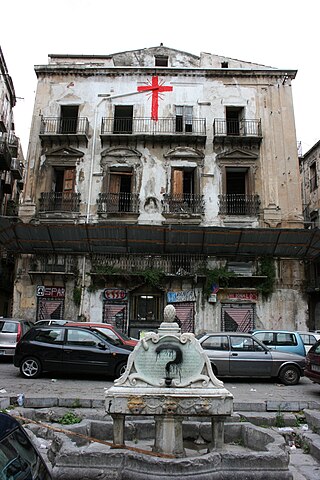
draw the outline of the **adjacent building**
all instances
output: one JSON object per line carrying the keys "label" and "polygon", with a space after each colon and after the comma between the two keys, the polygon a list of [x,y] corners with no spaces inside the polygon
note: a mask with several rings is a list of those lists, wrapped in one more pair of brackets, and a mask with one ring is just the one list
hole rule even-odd
{"label": "adjacent building", "polygon": [[[19,202],[23,188],[23,175],[24,161],[19,139],[15,134],[13,111],[16,101],[16,97],[12,79],[8,71],[4,56],[0,46],[0,216],[6,217],[17,220]],[[12,253],[8,252],[4,246],[0,244],[0,316],[6,316],[11,315],[12,311],[13,288],[14,274],[14,257]]]}
{"label": "adjacent building", "polygon": [[14,315],[35,319],[51,317],[109,322],[136,337],[159,326],[165,304],[174,303],[182,331],[199,333],[204,330],[248,330],[261,327],[305,329],[308,325],[308,303],[305,288],[305,262],[312,262],[318,254],[314,244],[317,240],[304,227],[291,83],[296,74],[296,70],[283,70],[206,53],[198,56],[161,46],[106,55],[49,55],[49,64],[34,66],[38,81],[31,130],[23,202],[19,208],[20,223],[8,226],[7,243],[18,259],[14,292]]}
{"label": "adjacent building", "polygon": [[[299,156],[302,191],[302,199],[305,228],[312,231],[318,231],[320,224],[320,187],[319,183],[320,161],[320,141],[319,141],[304,154]],[[306,262],[306,290],[308,294],[309,325],[310,329],[320,330],[320,269],[319,262]]]}

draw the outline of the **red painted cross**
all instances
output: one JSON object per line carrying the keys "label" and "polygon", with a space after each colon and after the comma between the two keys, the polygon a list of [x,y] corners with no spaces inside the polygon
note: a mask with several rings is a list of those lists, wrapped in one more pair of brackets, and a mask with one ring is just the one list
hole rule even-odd
{"label": "red painted cross", "polygon": [[158,80],[158,76],[154,76],[156,77],[152,77],[152,81],[151,85],[145,86],[140,86],[136,89],[140,92],[142,91],[151,92],[152,97],[151,118],[156,121],[158,120],[158,112],[159,94],[162,92],[168,91],[172,91],[174,87],[168,86],[163,86],[164,82],[159,84]]}

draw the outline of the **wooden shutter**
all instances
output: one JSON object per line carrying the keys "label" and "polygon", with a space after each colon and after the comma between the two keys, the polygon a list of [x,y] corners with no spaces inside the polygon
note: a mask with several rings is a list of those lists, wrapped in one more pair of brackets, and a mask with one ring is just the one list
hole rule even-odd
{"label": "wooden shutter", "polygon": [[172,173],[172,194],[176,196],[181,196],[182,198],[183,192],[183,170],[174,169]]}
{"label": "wooden shutter", "polygon": [[75,180],[75,169],[73,168],[69,169],[66,169],[64,172],[63,187],[63,192],[65,193],[69,193],[74,192]]}
{"label": "wooden shutter", "polygon": [[120,175],[111,173],[110,176],[109,193],[119,193],[120,191],[121,180],[121,176]]}

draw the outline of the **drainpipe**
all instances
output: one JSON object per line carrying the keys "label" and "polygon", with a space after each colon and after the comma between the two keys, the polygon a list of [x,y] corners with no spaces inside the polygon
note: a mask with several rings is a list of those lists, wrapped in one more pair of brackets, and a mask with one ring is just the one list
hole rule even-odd
{"label": "drainpipe", "polygon": [[[99,94],[98,97],[104,97],[100,101],[96,106],[94,112],[94,117],[93,138],[91,158],[89,180],[89,185],[87,205],[86,220],[87,225],[90,219],[90,210],[92,190],[93,180],[93,175],[95,155],[97,132],[98,108],[101,104],[101,103],[109,98],[109,94]],[[84,254],[82,264],[81,287],[81,296],[78,317],[81,317],[83,314],[85,285],[86,257]]]}

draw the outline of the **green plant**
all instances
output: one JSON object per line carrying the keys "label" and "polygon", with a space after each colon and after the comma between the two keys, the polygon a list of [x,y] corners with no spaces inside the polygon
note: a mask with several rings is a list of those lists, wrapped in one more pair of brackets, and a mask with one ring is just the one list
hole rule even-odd
{"label": "green plant", "polygon": [[274,261],[272,257],[265,256],[267,257],[261,257],[259,264],[258,275],[267,277],[261,281],[259,285],[257,285],[257,289],[262,295],[262,296],[266,298],[272,294],[274,287],[276,276],[276,271]]}
{"label": "green plant", "polygon": [[205,271],[206,277],[206,281],[204,289],[206,294],[209,296],[212,291],[212,285],[215,284],[222,288],[227,288],[229,285],[229,281],[230,279],[235,277],[236,276],[234,272],[229,271],[224,267],[220,268],[217,268],[210,270],[209,269]]}
{"label": "green plant", "polygon": [[72,408],[81,408],[82,405],[81,404],[79,399],[75,399],[71,405]]}
{"label": "green plant", "polygon": [[121,271],[119,268],[115,267],[112,265],[98,265],[91,271],[94,273],[100,275],[112,275],[118,273],[122,272]]}
{"label": "green plant", "polygon": [[283,415],[280,408],[279,408],[276,415],[275,420],[275,426],[279,428],[285,427],[285,423]]}
{"label": "green plant", "polygon": [[81,300],[81,291],[82,291],[81,287],[79,287],[75,286],[73,292],[73,299],[74,303],[76,306],[80,306]]}
{"label": "green plant", "polygon": [[304,439],[301,443],[301,447],[303,451],[305,454],[309,454],[310,452],[310,446]]}
{"label": "green plant", "polygon": [[73,412],[71,411],[66,413],[59,419],[58,423],[65,425],[70,425],[75,424],[81,422],[82,419]]}
{"label": "green plant", "polygon": [[158,269],[154,269],[150,268],[151,269],[140,270],[142,271],[137,271],[136,274],[144,278],[145,283],[146,283],[153,287],[158,287],[161,282],[162,282],[164,276],[164,272]]}

